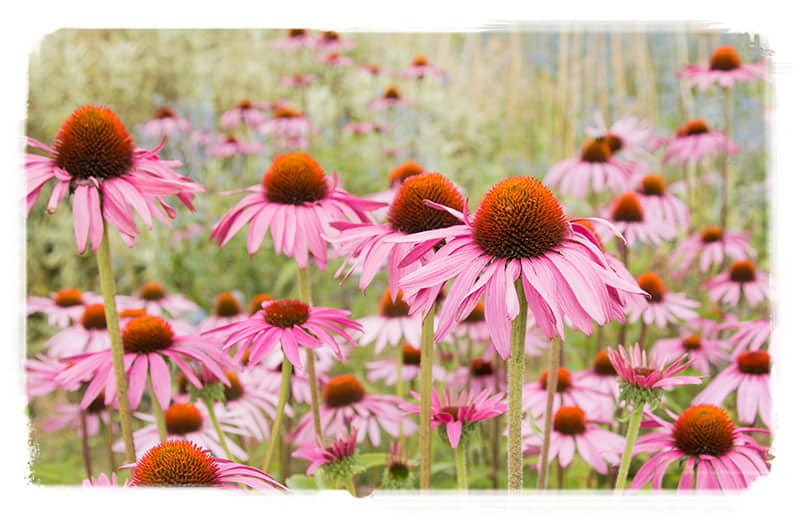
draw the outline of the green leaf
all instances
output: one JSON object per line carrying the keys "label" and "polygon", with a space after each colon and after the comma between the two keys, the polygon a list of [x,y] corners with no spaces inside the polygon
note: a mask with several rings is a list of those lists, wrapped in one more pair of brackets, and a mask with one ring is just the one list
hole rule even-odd
{"label": "green leaf", "polygon": [[300,474],[295,474],[286,479],[286,483],[287,487],[294,490],[311,490],[315,491],[320,489],[317,485],[317,481],[315,478]]}
{"label": "green leaf", "polygon": [[367,454],[359,454],[356,463],[360,468],[366,469],[378,466],[382,466],[386,465],[387,461],[387,455],[384,453],[369,453]]}

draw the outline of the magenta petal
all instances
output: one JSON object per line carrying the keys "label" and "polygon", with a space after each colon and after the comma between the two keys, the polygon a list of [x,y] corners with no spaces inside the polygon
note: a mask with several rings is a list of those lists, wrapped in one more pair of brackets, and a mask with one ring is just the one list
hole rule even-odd
{"label": "magenta petal", "polygon": [[457,448],[459,444],[461,433],[462,424],[461,421],[453,421],[446,424],[446,430],[448,437],[450,443],[452,448]]}

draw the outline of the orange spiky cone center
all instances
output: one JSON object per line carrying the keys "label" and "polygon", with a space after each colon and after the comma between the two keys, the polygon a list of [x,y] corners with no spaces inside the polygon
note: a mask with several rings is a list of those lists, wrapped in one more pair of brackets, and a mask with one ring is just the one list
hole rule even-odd
{"label": "orange spiky cone center", "polygon": [[302,205],[306,203],[322,200],[328,195],[329,189],[325,173],[321,166],[308,154],[301,152],[291,152],[276,156],[264,176],[262,182],[267,200],[274,203],[294,205]]}
{"label": "orange spiky cone center", "polygon": [[713,405],[696,405],[685,410],[674,424],[673,431],[673,438],[677,447],[688,455],[709,455],[717,457],[724,455],[734,447],[734,424],[723,410]]}

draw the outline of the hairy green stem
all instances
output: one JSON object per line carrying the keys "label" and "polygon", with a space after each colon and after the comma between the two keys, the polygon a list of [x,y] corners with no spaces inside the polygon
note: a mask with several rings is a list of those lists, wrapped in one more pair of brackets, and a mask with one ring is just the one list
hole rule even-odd
{"label": "hairy green stem", "polygon": [[455,462],[456,470],[457,486],[460,491],[468,491],[468,485],[467,461],[466,444],[462,434],[462,438],[459,443],[459,444],[454,450]]}
{"label": "hairy green stem", "polygon": [[124,353],[119,325],[119,320],[116,305],[116,287],[112,269],[108,233],[108,224],[104,219],[103,226],[103,237],[96,255],[99,275],[103,295],[107,329],[110,339],[117,394],[121,432],[124,442],[126,463],[135,463],[136,457],[132,429],[132,419],[128,395],[127,379],[125,374],[123,357]]}
{"label": "hairy green stem", "polygon": [[282,377],[278,404],[276,408],[276,414],[271,429],[270,441],[262,463],[262,470],[268,473],[271,460],[279,438],[281,434],[281,423],[289,393],[292,370],[292,364],[284,354],[282,365]]}
{"label": "hairy green stem", "polygon": [[434,332],[433,328],[434,314],[434,306],[423,319],[422,328],[420,367],[420,407],[419,440],[420,468],[420,489],[430,489],[431,463],[431,431],[430,427],[432,396],[432,369],[434,345]]}
{"label": "hairy green stem", "polygon": [[227,440],[216,415],[212,400],[208,399],[203,399],[205,405],[207,409],[213,426],[215,430],[220,443],[226,455],[227,459],[234,461],[233,455],[231,453],[227,444]]}
{"label": "hairy green stem", "polygon": [[547,486],[548,468],[549,463],[548,461],[550,444],[553,424],[553,410],[554,400],[557,382],[559,349],[563,343],[560,339],[556,339],[549,352],[549,361],[547,381],[547,393],[544,418],[545,418],[545,424],[542,448],[540,454],[540,459],[539,476],[537,482],[537,488],[541,490]]}
{"label": "hairy green stem", "polygon": [[626,443],[623,455],[621,459],[615,485],[615,490],[620,491],[625,488],[632,456],[632,452],[635,441],[637,437],[643,413],[644,403],[638,403],[634,405],[630,418],[626,436]]}
{"label": "hairy green stem", "polygon": [[[308,376],[309,385],[311,393],[311,410],[313,419],[314,431],[317,438],[322,439],[321,419],[320,414],[319,387],[315,369],[315,357],[312,348],[306,348],[306,372]],[[310,278],[308,267],[302,268],[298,266],[298,280],[300,300],[310,306],[312,305]]]}
{"label": "hairy green stem", "polygon": [[521,490],[523,486],[523,466],[521,429],[523,416],[522,411],[522,393],[525,371],[525,343],[528,307],[521,279],[518,279],[515,285],[519,306],[519,315],[511,322],[510,345],[510,357],[508,367],[508,417],[507,421],[508,437],[508,464],[507,468],[508,490]]}

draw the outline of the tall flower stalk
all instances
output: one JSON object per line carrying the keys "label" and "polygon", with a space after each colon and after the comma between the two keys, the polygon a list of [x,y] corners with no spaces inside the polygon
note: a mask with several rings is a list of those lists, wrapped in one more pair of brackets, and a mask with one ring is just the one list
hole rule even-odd
{"label": "tall flower stalk", "polygon": [[272,425],[270,439],[262,464],[262,470],[268,471],[275,450],[281,433],[281,424],[290,390],[291,377],[292,373],[292,364],[284,354],[282,365],[282,371],[281,384],[278,403],[276,407],[276,415]]}
{"label": "tall flower stalk", "polygon": [[432,387],[432,370],[434,347],[434,312],[433,307],[423,319],[422,326],[420,365],[420,414],[419,437],[420,471],[420,490],[430,489],[431,463],[432,459],[431,448],[431,434],[430,425],[426,424],[431,419]]}
{"label": "tall flower stalk", "polygon": [[[315,365],[315,359],[313,349],[306,347],[306,372],[308,376],[309,384],[311,395],[311,408],[313,419],[315,434],[317,437],[322,438],[322,434],[319,403],[319,386],[316,374]],[[310,276],[307,267],[298,266],[298,280],[300,300],[311,307],[311,295]]]}
{"label": "tall flower stalk", "polygon": [[553,424],[553,411],[556,388],[558,381],[559,356],[562,343],[559,339],[558,343],[551,345],[548,355],[547,392],[545,411],[545,424],[542,448],[540,456],[540,461],[539,476],[537,482],[537,488],[543,491],[547,486],[547,479],[549,471],[549,465],[548,461]]}
{"label": "tall flower stalk", "polygon": [[508,490],[521,490],[523,485],[522,444],[521,426],[523,417],[522,412],[522,388],[525,372],[525,342],[527,322],[527,311],[528,307],[521,280],[517,280],[515,287],[517,297],[520,304],[519,314],[511,323],[511,334],[510,348],[511,356],[508,363],[508,378],[509,384],[508,407]]}

